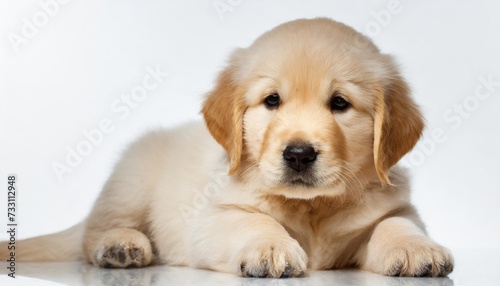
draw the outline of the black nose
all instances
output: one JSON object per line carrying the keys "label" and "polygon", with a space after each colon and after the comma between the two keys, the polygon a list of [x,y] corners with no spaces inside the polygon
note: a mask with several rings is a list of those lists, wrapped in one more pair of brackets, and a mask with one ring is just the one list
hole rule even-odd
{"label": "black nose", "polygon": [[287,166],[293,169],[298,172],[299,172],[310,167],[317,157],[317,154],[313,147],[309,144],[301,143],[294,143],[287,146],[283,152],[283,156],[286,162]]}

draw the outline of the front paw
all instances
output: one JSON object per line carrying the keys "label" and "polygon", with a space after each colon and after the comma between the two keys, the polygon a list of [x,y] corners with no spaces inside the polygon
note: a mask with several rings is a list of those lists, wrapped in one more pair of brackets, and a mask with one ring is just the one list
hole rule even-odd
{"label": "front paw", "polygon": [[289,237],[280,239],[265,239],[252,242],[243,250],[243,254],[240,260],[240,269],[243,277],[257,277],[262,278],[266,277],[275,278],[282,278],[295,277],[303,275],[307,268],[307,256],[296,240]]}
{"label": "front paw", "polygon": [[384,275],[393,276],[422,277],[442,277],[447,275],[452,272],[454,262],[451,253],[445,248],[425,238],[410,240],[404,243],[397,244],[385,250],[378,253],[379,257],[372,265],[373,271]]}

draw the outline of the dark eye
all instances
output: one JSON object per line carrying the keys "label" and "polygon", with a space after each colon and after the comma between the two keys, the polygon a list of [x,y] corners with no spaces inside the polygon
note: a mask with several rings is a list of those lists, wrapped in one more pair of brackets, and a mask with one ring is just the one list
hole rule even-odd
{"label": "dark eye", "polygon": [[264,102],[265,106],[269,109],[277,109],[280,104],[280,99],[279,95],[275,93],[275,94],[268,95],[264,100]]}
{"label": "dark eye", "polygon": [[337,94],[334,94],[331,99],[329,105],[330,109],[335,112],[336,111],[343,111],[349,108],[351,104],[342,97]]}

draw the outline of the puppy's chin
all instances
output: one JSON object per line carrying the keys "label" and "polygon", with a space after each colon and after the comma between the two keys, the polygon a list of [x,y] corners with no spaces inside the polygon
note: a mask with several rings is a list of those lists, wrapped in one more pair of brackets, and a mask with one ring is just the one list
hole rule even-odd
{"label": "puppy's chin", "polygon": [[320,185],[320,183],[312,172],[308,172],[304,174],[295,174],[290,172],[286,172],[282,177],[278,184],[286,186],[293,188],[296,187],[300,187],[309,188],[313,189],[319,185]]}
{"label": "puppy's chin", "polygon": [[347,193],[346,184],[340,175],[341,169],[337,166],[330,166],[325,168],[329,172],[318,172],[317,168],[313,168],[299,172],[289,170],[280,166],[277,167],[270,164],[261,164],[255,164],[253,169],[247,169],[245,181],[250,184],[252,189],[257,190],[259,193],[267,195],[277,195],[292,199],[313,199],[317,197],[336,197],[341,196]]}

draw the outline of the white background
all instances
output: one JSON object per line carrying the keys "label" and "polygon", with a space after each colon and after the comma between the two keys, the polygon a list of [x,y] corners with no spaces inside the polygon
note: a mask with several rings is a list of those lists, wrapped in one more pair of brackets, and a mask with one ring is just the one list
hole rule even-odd
{"label": "white background", "polygon": [[[500,248],[500,71],[500,1],[402,1],[396,13],[387,12],[390,1],[160,1],[70,1],[66,4],[56,4],[59,10],[44,18],[41,4],[51,1],[0,1],[0,223],[6,223],[7,174],[18,174],[18,206],[19,238],[49,233],[69,227],[85,217],[123,149],[137,137],[150,129],[173,126],[181,122],[199,118],[199,109],[204,93],[208,91],[231,50],[236,47],[246,47],[259,35],[279,24],[293,19],[326,16],[345,23],[370,36],[383,52],[395,55],[414,91],[414,96],[426,115],[427,125],[424,141],[405,161],[411,166],[414,180],[413,198],[433,238],[450,248]],[[105,117],[115,126],[78,166],[58,180],[52,166],[55,162],[64,163],[68,148],[74,148],[85,139],[82,131],[96,129]],[[123,119],[110,109],[121,97],[140,85],[148,67],[158,66],[170,75]],[[28,24],[22,19],[40,25],[19,47],[12,43],[13,37],[23,37],[23,28]],[[479,78],[489,78],[497,83],[487,99],[476,99],[476,90],[483,94],[488,92]],[[232,10],[221,14],[214,8],[214,4],[226,3]],[[461,116],[453,110],[464,103],[468,109]],[[6,233],[1,231],[0,239],[6,239]]]}

